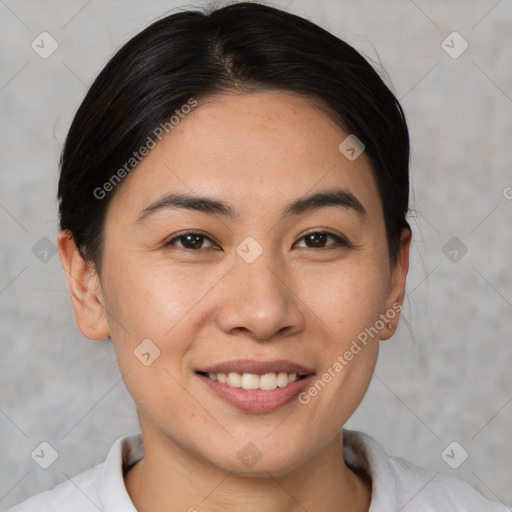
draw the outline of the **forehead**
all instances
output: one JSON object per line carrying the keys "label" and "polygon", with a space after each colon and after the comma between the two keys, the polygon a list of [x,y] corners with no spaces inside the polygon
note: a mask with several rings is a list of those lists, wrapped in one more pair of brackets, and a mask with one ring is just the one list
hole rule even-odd
{"label": "forehead", "polygon": [[346,188],[356,195],[371,215],[380,213],[380,200],[369,162],[364,152],[353,161],[346,158],[338,146],[350,135],[343,131],[332,118],[310,100],[291,94],[269,91],[255,93],[222,95],[199,100],[194,110],[181,118],[179,122],[124,180],[113,201],[118,207],[131,209],[134,216],[146,205],[168,191],[203,194],[220,198],[234,205],[237,211],[249,206],[264,205],[271,209],[315,190],[336,186]]}

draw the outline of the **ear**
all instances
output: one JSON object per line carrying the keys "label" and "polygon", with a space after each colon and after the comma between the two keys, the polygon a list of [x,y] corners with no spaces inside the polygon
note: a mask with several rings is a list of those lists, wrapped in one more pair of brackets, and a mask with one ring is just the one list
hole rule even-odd
{"label": "ear", "polygon": [[92,340],[100,340],[109,337],[109,330],[99,277],[93,265],[85,261],[82,257],[69,230],[61,230],[58,235],[58,247],[60,259],[65,273],[77,324],[83,335]]}
{"label": "ear", "polygon": [[[386,312],[391,312],[385,320],[385,325],[381,332],[380,340],[388,340],[394,333],[398,324],[399,316],[405,296],[405,290],[406,278],[409,266],[409,253],[412,234],[410,228],[403,228],[401,233],[400,248],[396,263],[391,270],[390,289],[388,297],[386,301]],[[396,314],[391,314],[394,310]]]}

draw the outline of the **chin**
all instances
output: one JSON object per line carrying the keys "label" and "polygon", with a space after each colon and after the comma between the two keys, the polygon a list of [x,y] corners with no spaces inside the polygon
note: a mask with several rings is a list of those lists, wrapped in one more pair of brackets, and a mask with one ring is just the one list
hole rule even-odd
{"label": "chin", "polygon": [[237,446],[227,447],[220,452],[206,457],[215,466],[225,471],[244,477],[268,477],[269,473],[273,476],[281,476],[289,473],[300,467],[304,462],[304,454],[298,454],[299,450],[303,450],[304,446],[285,446],[281,443],[269,443],[268,438],[266,443],[257,441],[253,442],[247,441],[233,443]]}

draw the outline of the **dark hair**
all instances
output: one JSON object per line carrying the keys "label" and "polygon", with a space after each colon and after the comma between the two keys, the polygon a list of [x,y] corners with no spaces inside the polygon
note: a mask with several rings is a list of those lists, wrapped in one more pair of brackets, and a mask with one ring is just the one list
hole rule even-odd
{"label": "dark hair", "polygon": [[[409,193],[409,136],[404,114],[399,102],[374,69],[353,47],[306,19],[263,4],[242,2],[215,9],[178,12],[156,21],[121,47],[96,78],[80,106],[70,127],[60,161],[61,172],[58,189],[60,228],[70,230],[82,257],[100,272],[103,228],[107,207],[115,192],[115,186],[103,187],[116,175],[119,180],[130,170],[125,163],[133,161],[134,152],[148,143],[158,125],[164,125],[185,104],[220,93],[271,90],[296,93],[320,104],[348,134],[353,134],[364,143],[382,201],[390,264],[394,265],[397,259],[402,228],[409,227],[407,220]],[[98,189],[110,192],[98,198]]]}

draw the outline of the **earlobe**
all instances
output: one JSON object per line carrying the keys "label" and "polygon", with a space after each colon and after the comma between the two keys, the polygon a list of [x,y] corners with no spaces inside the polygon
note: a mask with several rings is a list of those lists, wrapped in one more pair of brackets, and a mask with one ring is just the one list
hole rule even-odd
{"label": "earlobe", "polygon": [[68,286],[77,324],[83,335],[92,340],[100,340],[109,336],[109,327],[99,277],[93,266],[83,259],[69,230],[61,230],[58,235],[58,250]]}
{"label": "earlobe", "polygon": [[404,228],[401,235],[400,248],[396,264],[392,270],[390,290],[386,304],[386,311],[389,321],[386,321],[386,325],[381,332],[381,340],[386,340],[390,338],[396,330],[405,296],[406,277],[408,272],[409,264],[409,252],[412,234],[410,229]]}

